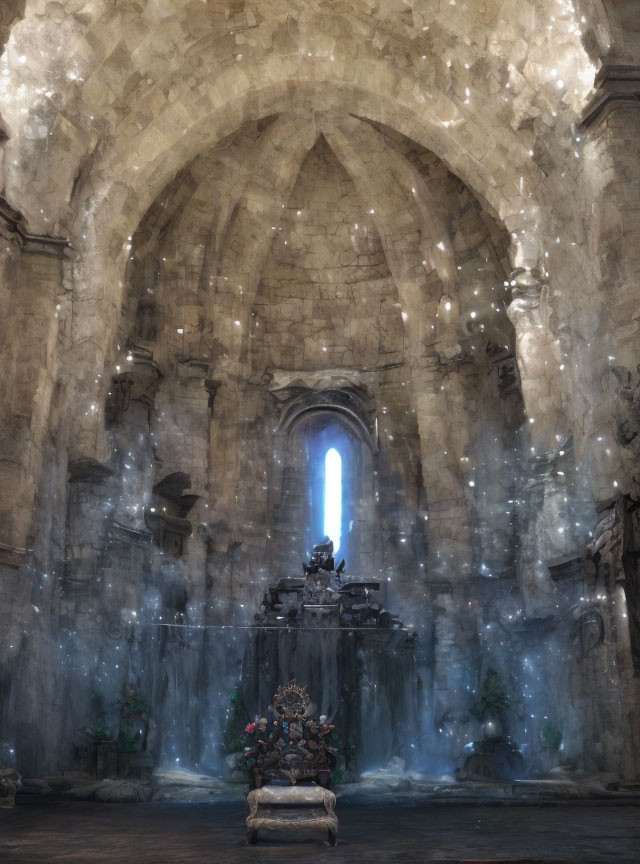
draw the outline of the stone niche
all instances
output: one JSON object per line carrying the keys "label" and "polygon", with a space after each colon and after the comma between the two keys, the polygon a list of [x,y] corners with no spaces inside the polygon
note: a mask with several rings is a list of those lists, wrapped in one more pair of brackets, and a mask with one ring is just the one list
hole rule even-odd
{"label": "stone niche", "polygon": [[191,481],[189,476],[181,472],[175,472],[157,483],[153,488],[153,504],[144,511],[145,524],[152,533],[156,545],[168,555],[174,558],[180,558],[185,554],[187,540],[192,532],[192,524],[186,517],[197,500],[198,496],[190,492]]}

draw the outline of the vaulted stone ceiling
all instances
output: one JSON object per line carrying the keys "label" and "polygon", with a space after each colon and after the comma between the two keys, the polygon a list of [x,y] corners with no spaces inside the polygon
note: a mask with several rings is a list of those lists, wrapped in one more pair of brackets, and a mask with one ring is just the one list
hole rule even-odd
{"label": "vaulted stone ceiling", "polygon": [[[24,215],[31,231],[69,236],[76,251],[74,341],[95,348],[95,363],[79,386],[78,408],[103,399],[94,382],[114,355],[131,240],[147,211],[179,173],[250,123],[277,116],[279,124],[308,113],[292,130],[295,156],[274,186],[274,200],[282,199],[292,166],[311,145],[304,138],[332,123],[332,147],[354,178],[366,186],[366,172],[376,169],[367,154],[381,127],[404,136],[439,157],[511,233],[515,264],[541,268],[554,277],[553,313],[559,325],[568,320],[590,347],[593,317],[576,308],[564,286],[581,280],[585,297],[594,296],[597,274],[586,260],[588,243],[596,244],[603,225],[597,220],[587,228],[572,215],[602,191],[603,176],[596,170],[591,144],[583,142],[577,126],[602,62],[626,63],[638,39],[633,3],[598,0],[506,0],[502,2],[419,0],[218,3],[213,0],[159,0],[140,2],[31,1],[3,3],[0,38],[12,27],[0,67],[0,115],[10,137],[2,149],[2,185],[6,199]],[[412,265],[392,261],[388,260],[401,294],[411,295]],[[78,451],[96,450],[99,429],[77,432]],[[426,198],[416,202],[432,236],[435,223]],[[592,384],[576,379],[570,385],[588,401]],[[411,187],[410,172],[399,170],[405,192]],[[452,268],[445,249],[437,269]],[[422,316],[411,315],[410,327],[423,327]],[[573,399],[571,422],[583,422]]]}
{"label": "vaulted stone ceiling", "polygon": [[[123,229],[130,230],[163,181],[212,142],[232,132],[242,121],[304,104],[324,111],[336,106],[381,121],[413,137],[448,160],[454,170],[498,207],[517,194],[514,178],[520,170],[532,189],[544,176],[548,153],[528,154],[545,128],[567,128],[593,82],[594,69],[584,47],[580,14],[570,2],[488,3],[385,2],[265,3],[167,2],[27,3],[24,21],[14,26],[2,72],[2,112],[12,132],[5,167],[7,193],[31,176],[31,201],[21,204],[34,230],[80,231],[87,214],[68,212],[73,195],[79,210],[99,215],[87,202],[108,194],[114,209],[123,204]],[[506,177],[504,165],[507,155],[513,171]]]}
{"label": "vaulted stone ceiling", "polygon": [[[339,198],[352,193],[357,201],[353,206],[335,203],[333,217],[350,229],[349,248],[356,249],[364,236],[376,236],[382,258],[380,264],[391,279],[391,289],[410,333],[408,359],[420,357],[443,294],[461,303],[461,323],[471,331],[480,327],[500,345],[511,339],[509,324],[496,318],[496,312],[505,312],[499,296],[491,293],[497,284],[502,292],[509,266],[506,241],[494,219],[468,191],[465,205],[467,224],[453,224],[444,184],[449,173],[439,160],[407,139],[347,114],[299,111],[270,118],[261,124],[246,123],[240,131],[193,161],[159,197],[130,244],[132,280],[143,300],[153,265],[163,270],[164,282],[181,281],[208,310],[216,340],[238,360],[246,349],[252,305],[269,256],[284,228],[284,243],[289,243],[292,225],[309,212],[305,206],[290,201],[301,171],[320,141],[345,180],[335,179]],[[165,243],[168,229],[176,236],[187,233],[194,245],[182,250],[177,264],[167,264],[166,256],[157,251],[151,260],[147,254],[154,243]],[[306,259],[303,250],[301,263],[319,271],[339,264],[331,255]],[[489,263],[491,288],[479,296],[477,271]],[[464,265],[468,296],[460,297],[458,282]],[[483,240],[488,240],[479,263],[471,259]],[[348,277],[335,272],[333,282],[349,281]],[[316,231],[331,234],[331,228],[320,224]],[[432,287],[424,292],[425,278]],[[332,281],[330,271],[322,279]]]}
{"label": "vaulted stone ceiling", "polygon": [[[157,0],[146,2],[11,0],[3,5],[0,38],[8,39],[0,70],[0,115],[9,137],[2,149],[2,186],[6,200],[23,214],[31,232],[69,236],[76,252],[75,281],[83,321],[74,327],[74,339],[94,345],[97,363],[79,389],[82,404],[102,399],[93,386],[97,372],[114,357],[130,242],[148,209],[181,171],[249,123],[277,116],[279,124],[307,112],[314,122],[299,121],[293,136],[302,154],[304,135],[342,115],[330,145],[344,164],[365,159],[377,124],[434,153],[511,233],[513,262],[540,268],[554,277],[554,312],[560,326],[568,318],[588,346],[593,327],[562,288],[580,278],[586,296],[594,294],[597,274],[587,260],[589,243],[596,244],[603,224],[597,220],[587,227],[571,215],[600,193],[607,180],[595,167],[593,146],[583,141],[577,125],[602,62],[627,63],[637,42],[638,28],[631,2],[611,3],[604,0],[507,0],[500,2],[445,0],[328,0],[324,2],[223,2],[195,0]],[[400,293],[410,292],[411,270],[389,260]],[[274,187],[274,200],[285,197],[285,175]],[[434,219],[424,198],[421,214],[433,231]],[[591,387],[575,380],[577,391]],[[412,188],[406,170],[402,182]],[[419,316],[410,326],[423,326]]]}

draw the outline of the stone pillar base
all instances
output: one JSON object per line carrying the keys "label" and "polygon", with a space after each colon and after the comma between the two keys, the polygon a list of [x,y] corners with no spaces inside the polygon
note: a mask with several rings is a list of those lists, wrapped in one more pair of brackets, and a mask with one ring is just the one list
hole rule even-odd
{"label": "stone pillar base", "polygon": [[15,804],[15,796],[21,785],[21,775],[13,769],[0,769],[0,808],[12,808]]}

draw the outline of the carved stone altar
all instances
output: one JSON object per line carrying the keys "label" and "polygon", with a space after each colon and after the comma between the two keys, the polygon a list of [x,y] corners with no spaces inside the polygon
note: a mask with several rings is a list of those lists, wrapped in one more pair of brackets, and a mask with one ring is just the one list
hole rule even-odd
{"label": "carved stone altar", "polygon": [[[336,559],[330,539],[315,545],[310,561],[304,563],[300,576],[278,575],[268,586],[259,612],[255,615],[253,633],[244,650],[242,679],[239,689],[242,710],[234,728],[239,735],[245,718],[253,718],[251,750],[264,738],[267,752],[245,757],[247,766],[254,769],[253,786],[275,777],[286,779],[293,770],[297,782],[313,780],[324,787],[336,772],[344,779],[373,764],[385,764],[395,754],[409,762],[413,754],[407,729],[419,728],[417,691],[419,687],[415,658],[415,633],[387,606],[385,586],[370,573],[363,577],[346,577],[344,564]],[[308,683],[311,708],[301,719],[289,725],[289,741],[284,735],[278,759],[265,759],[282,736],[276,734],[278,717],[264,711],[273,698],[274,686],[283,681],[301,680]],[[379,712],[389,718],[387,736],[370,736],[371,715]],[[329,724],[335,724],[339,731],[330,747],[325,732]],[[314,757],[312,766],[303,751],[310,750]],[[319,720],[311,718],[316,710]],[[326,759],[315,758],[322,752]]]}
{"label": "carved stone altar", "polygon": [[297,628],[302,627],[349,627],[399,631],[403,639],[412,640],[416,635],[407,631],[399,617],[385,609],[382,602],[378,597],[381,585],[378,579],[344,577],[345,561],[335,566],[332,543],[327,537],[323,542],[315,545],[309,563],[303,563],[303,577],[283,577],[275,584],[269,586],[262,601],[260,612],[255,615],[256,625]]}
{"label": "carved stone altar", "polygon": [[301,830],[308,831],[325,831],[332,846],[336,846],[337,840],[338,821],[334,811],[336,800],[334,793],[313,783],[302,785],[278,785],[274,783],[250,792],[247,799],[250,807],[250,814],[247,818],[247,842],[253,844],[258,841],[258,830],[275,830],[290,834]]}

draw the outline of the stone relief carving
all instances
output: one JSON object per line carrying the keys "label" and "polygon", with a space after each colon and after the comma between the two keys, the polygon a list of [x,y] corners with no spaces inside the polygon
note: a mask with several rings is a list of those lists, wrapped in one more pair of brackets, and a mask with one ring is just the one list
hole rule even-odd
{"label": "stone relief carving", "polygon": [[625,447],[631,447],[636,453],[640,453],[640,441],[637,437],[640,430],[640,363],[634,373],[623,367],[614,367],[611,371],[617,380],[621,411],[617,429],[617,441]]}
{"label": "stone relief carving", "polygon": [[[587,546],[587,555],[594,565],[597,579],[610,594],[614,592],[616,585],[622,585],[627,604],[626,617],[628,623],[632,662],[635,676],[640,676],[640,502],[626,495],[615,499],[606,506],[594,531],[593,541]],[[584,638],[583,644],[590,645],[602,628],[592,614],[581,625]]]}
{"label": "stone relief carving", "polygon": [[582,612],[578,619],[578,626],[580,647],[581,655],[584,656],[599,645],[603,643],[605,639],[605,622],[600,609],[594,606]]}
{"label": "stone relief carving", "polygon": [[285,431],[290,429],[300,415],[312,411],[324,410],[335,411],[345,415],[359,427],[362,435],[373,450],[375,450],[373,434],[375,426],[375,402],[367,396],[366,388],[357,386],[335,387],[318,390],[294,382],[286,386],[270,389],[270,394],[274,400],[280,429]]}

